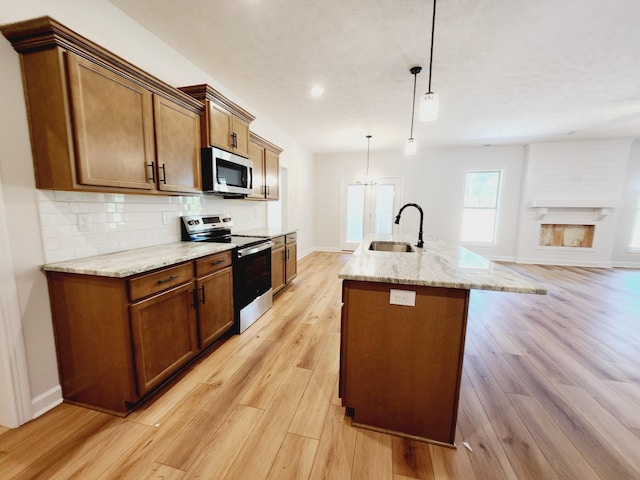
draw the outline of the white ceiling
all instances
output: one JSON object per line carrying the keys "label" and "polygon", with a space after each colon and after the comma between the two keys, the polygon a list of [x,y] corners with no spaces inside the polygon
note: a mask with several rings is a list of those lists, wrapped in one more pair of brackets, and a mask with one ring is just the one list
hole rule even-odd
{"label": "white ceiling", "polygon": [[[431,0],[152,0],[110,0],[116,6],[227,87],[250,106],[256,108],[314,153],[360,150],[366,147],[366,134],[372,134],[371,149],[402,149],[410,131],[413,78],[408,69],[417,64],[424,68],[417,78],[417,96],[427,91],[432,5]],[[440,117],[433,123],[415,123],[414,135],[419,146],[511,144],[590,138],[640,137],[640,0],[441,0],[437,3],[432,88],[440,96]],[[323,85],[326,93],[317,100],[308,91],[317,82]]]}

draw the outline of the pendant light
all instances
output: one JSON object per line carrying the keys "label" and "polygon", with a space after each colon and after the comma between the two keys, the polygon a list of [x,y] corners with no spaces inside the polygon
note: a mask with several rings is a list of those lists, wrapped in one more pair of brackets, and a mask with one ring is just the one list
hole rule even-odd
{"label": "pendant light", "polygon": [[422,68],[419,66],[415,66],[410,69],[410,73],[414,76],[413,99],[412,104],[412,108],[411,125],[410,136],[405,146],[405,155],[415,155],[417,150],[416,142],[413,137],[413,132],[415,112],[415,104],[416,90],[417,74],[421,72]]}
{"label": "pendant light", "polygon": [[432,33],[431,31],[431,47],[430,52],[428,90],[420,99],[420,112],[419,117],[420,121],[432,121],[438,118],[438,95],[431,91],[432,67],[433,59],[434,35],[436,8],[436,0],[433,0]]}
{"label": "pendant light", "polygon": [[367,135],[367,160],[366,175],[358,175],[356,178],[356,183],[362,185],[369,185],[373,186],[377,184],[377,178],[369,175],[369,165],[370,147],[370,143],[371,135]]}

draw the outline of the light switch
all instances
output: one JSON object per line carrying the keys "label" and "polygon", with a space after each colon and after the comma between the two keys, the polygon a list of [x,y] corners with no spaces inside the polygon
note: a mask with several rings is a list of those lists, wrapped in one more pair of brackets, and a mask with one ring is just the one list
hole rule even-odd
{"label": "light switch", "polygon": [[392,289],[390,291],[390,304],[396,305],[411,306],[415,306],[416,291]]}

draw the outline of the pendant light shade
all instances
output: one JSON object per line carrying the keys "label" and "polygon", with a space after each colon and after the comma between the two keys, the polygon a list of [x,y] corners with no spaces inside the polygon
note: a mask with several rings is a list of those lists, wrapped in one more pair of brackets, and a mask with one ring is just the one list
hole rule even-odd
{"label": "pendant light shade", "polygon": [[419,66],[415,66],[410,69],[410,73],[414,76],[414,82],[412,104],[412,110],[411,123],[410,136],[406,143],[405,148],[405,155],[415,155],[417,150],[417,146],[414,138],[413,137],[413,132],[415,112],[416,89],[417,75],[423,68]]}
{"label": "pendant light shade", "polygon": [[409,156],[416,155],[417,150],[417,146],[415,141],[413,138],[409,138],[406,143],[405,146],[405,155]]}
{"label": "pendant light shade", "polygon": [[438,98],[437,94],[433,93],[431,89],[434,41],[435,20],[436,10],[436,0],[433,0],[432,30],[431,35],[430,59],[429,62],[429,78],[428,91],[421,97],[420,104],[420,110],[419,117],[420,121],[432,121],[438,118]]}
{"label": "pendant light shade", "polygon": [[371,135],[367,135],[367,161],[366,174],[364,175],[360,174],[356,176],[356,183],[362,185],[369,185],[373,186],[377,184],[377,178],[369,175],[369,165],[370,147],[370,143]]}
{"label": "pendant light shade", "polygon": [[420,102],[420,110],[419,117],[420,121],[432,121],[437,119],[438,115],[438,95],[432,92],[427,92],[421,97]]}

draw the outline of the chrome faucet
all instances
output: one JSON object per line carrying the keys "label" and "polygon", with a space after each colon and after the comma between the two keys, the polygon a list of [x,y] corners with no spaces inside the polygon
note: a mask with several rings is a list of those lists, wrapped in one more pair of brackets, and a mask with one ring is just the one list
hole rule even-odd
{"label": "chrome faucet", "polygon": [[406,207],[412,206],[418,209],[420,214],[420,224],[419,228],[418,241],[416,245],[419,248],[423,248],[424,243],[423,238],[423,218],[424,216],[422,208],[418,204],[412,203],[408,203],[401,207],[395,219],[395,224],[399,224],[400,222],[401,215],[403,211]]}

